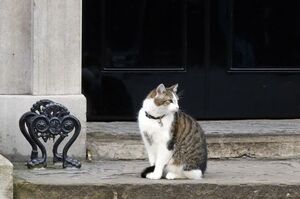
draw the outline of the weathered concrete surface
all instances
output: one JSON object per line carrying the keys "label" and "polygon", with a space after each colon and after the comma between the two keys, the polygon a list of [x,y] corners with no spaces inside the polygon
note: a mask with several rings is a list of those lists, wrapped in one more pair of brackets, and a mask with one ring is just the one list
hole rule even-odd
{"label": "weathered concrete surface", "polygon": [[148,164],[143,161],[105,161],[90,163],[84,163],[81,170],[63,170],[55,168],[49,169],[27,170],[19,166],[15,169],[14,198],[18,199],[23,198],[39,199],[48,198],[90,198],[121,199],[137,198],[144,199],[152,198],[153,199],[160,198],[169,199],[173,198],[183,199],[187,198],[191,199],[205,198],[212,199],[228,198],[232,199],[237,198],[261,198],[265,199],[284,198],[300,198],[300,160],[276,161],[233,160],[229,161],[209,161],[208,165],[208,169],[204,179],[200,180],[153,180],[143,179],[139,177],[139,172]]}
{"label": "weathered concrete surface", "polygon": [[[281,135],[283,134],[288,135],[300,134],[300,119],[283,119],[281,120],[232,120],[210,121],[199,121],[202,127],[208,135],[233,135],[231,136],[240,135],[252,135],[256,134],[263,135]],[[120,135],[127,134],[134,135],[139,134],[138,126],[136,122],[89,122],[87,125],[87,133],[98,132],[103,132],[101,133]]]}
{"label": "weathered concrete surface", "polygon": [[89,158],[93,160],[122,160],[147,159],[147,157],[145,149],[142,141],[139,135],[133,136],[126,135],[122,136],[120,135],[116,136],[112,135],[103,135],[100,133],[88,133],[87,136],[87,149]]}
{"label": "weathered concrete surface", "polygon": [[[69,151],[69,155],[74,155],[78,157],[86,157],[86,101],[84,95],[65,95],[43,96],[19,95],[0,95],[0,127],[0,154],[4,155],[11,160],[24,160],[29,158],[31,150],[31,147],[19,129],[19,119],[25,112],[30,111],[30,109],[35,102],[42,99],[49,99],[62,104],[66,106],[72,114],[80,120],[82,127],[81,133]],[[52,149],[53,143],[50,139],[47,143],[48,145],[48,156],[51,157],[52,155]]]}
{"label": "weathered concrete surface", "polygon": [[[240,120],[238,121],[208,121],[200,122],[206,134],[207,138],[209,154],[209,158],[236,158],[240,157],[267,158],[291,158],[300,157],[300,120]],[[91,158],[95,160],[108,159],[143,159],[147,158],[141,139],[136,122],[122,122],[100,123],[93,123],[89,122],[87,125],[87,147]]]}
{"label": "weathered concrete surface", "polygon": [[13,166],[11,162],[10,162],[4,157],[0,154],[0,198],[3,199],[12,199],[13,197]]}

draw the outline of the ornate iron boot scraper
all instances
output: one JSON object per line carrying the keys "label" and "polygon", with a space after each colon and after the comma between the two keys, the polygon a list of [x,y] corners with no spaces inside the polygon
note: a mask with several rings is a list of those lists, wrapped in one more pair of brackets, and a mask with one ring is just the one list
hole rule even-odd
{"label": "ornate iron boot scraper", "polygon": [[[71,146],[77,138],[79,134],[81,129],[81,125],[78,119],[72,115],[71,115],[67,108],[62,105],[49,100],[40,100],[33,105],[30,111],[23,114],[19,121],[19,126],[22,133],[30,144],[32,148],[30,159],[27,163],[27,168],[43,167],[47,167],[47,152],[45,147],[40,140],[40,138],[45,142],[52,138],[54,141],[57,135],[59,137],[54,143],[52,153],[53,151],[53,163],[62,162],[63,168],[69,167],[73,167],[80,168],[82,164],[77,160],[73,159],[67,156],[67,152]],[[58,147],[62,142],[73,130],[74,132],[71,137],[64,147],[62,153],[58,153]],[[38,156],[38,147],[41,152],[41,157]]]}

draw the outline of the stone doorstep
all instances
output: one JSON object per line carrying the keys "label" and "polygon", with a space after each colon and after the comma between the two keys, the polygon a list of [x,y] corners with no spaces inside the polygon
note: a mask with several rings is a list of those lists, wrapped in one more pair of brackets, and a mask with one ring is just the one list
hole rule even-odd
{"label": "stone doorstep", "polygon": [[[237,158],[244,157],[259,158],[282,159],[300,157],[300,120],[251,120],[229,121],[205,121],[200,123],[206,134],[208,146],[208,154],[209,158],[221,159],[226,158]],[[106,159],[119,160],[146,159],[147,157],[138,129],[137,123],[133,122],[113,122],[109,123],[87,123],[87,146],[89,158],[93,160],[99,160]]]}
{"label": "stone doorstep", "polygon": [[13,197],[13,167],[12,163],[3,156],[0,153],[0,198],[3,199],[12,199]]}
{"label": "stone doorstep", "polygon": [[139,177],[139,172],[149,164],[145,161],[104,161],[84,163],[82,169],[62,169],[55,167],[44,169],[27,170],[22,164],[15,164],[14,177],[14,199],[47,199],[51,198],[78,199],[86,198],[93,199],[156,199],[160,198],[169,199],[196,199],[201,198],[214,199],[231,198],[229,199],[242,198],[261,198],[265,199],[288,198],[300,198],[300,160],[250,160],[240,159],[238,160],[225,160],[219,161],[213,160],[208,162],[208,169],[203,179],[199,180],[153,180],[143,179]]}

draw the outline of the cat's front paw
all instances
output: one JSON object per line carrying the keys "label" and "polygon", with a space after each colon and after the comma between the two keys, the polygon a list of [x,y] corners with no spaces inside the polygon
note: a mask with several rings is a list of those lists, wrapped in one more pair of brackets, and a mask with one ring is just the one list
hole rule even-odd
{"label": "cat's front paw", "polygon": [[162,174],[161,176],[161,174],[156,174],[158,173],[150,172],[152,173],[148,173],[146,176],[146,178],[156,180],[161,179]]}
{"label": "cat's front paw", "polygon": [[166,179],[170,180],[174,180],[176,177],[176,175],[174,173],[168,172],[166,176]]}

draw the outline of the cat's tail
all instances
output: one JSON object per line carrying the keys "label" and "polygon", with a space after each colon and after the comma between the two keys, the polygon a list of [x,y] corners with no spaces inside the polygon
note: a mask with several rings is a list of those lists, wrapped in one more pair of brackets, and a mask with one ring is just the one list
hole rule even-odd
{"label": "cat's tail", "polygon": [[147,174],[153,172],[155,168],[155,166],[151,166],[146,168],[141,172],[141,177],[144,178],[146,178]]}

